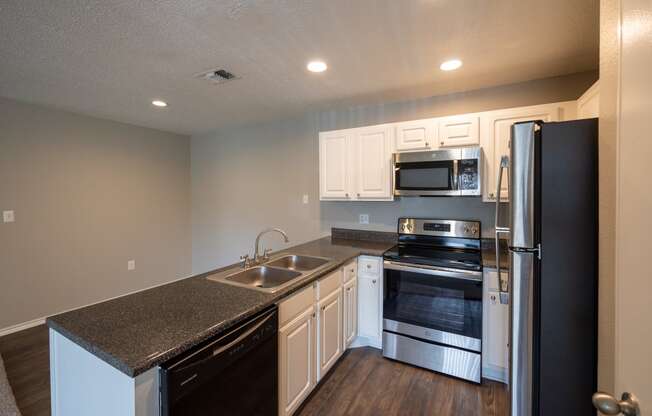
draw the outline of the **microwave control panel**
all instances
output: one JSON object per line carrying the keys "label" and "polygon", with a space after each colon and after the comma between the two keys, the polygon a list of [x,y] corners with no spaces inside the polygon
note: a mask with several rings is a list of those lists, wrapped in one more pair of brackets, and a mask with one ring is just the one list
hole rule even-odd
{"label": "microwave control panel", "polygon": [[459,190],[475,190],[479,189],[479,182],[478,163],[478,159],[468,159],[460,161],[459,182]]}

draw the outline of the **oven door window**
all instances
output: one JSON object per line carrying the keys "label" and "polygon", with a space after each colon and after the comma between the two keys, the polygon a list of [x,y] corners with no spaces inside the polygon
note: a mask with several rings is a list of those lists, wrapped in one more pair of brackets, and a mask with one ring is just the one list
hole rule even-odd
{"label": "oven door window", "polygon": [[453,161],[439,161],[437,162],[420,162],[400,163],[396,165],[396,171],[395,181],[397,189],[408,190],[431,190],[435,191],[440,190],[452,190]]}
{"label": "oven door window", "polygon": [[481,339],[482,329],[482,283],[467,280],[410,272],[385,269],[385,296],[383,308],[383,318],[395,321],[478,339]]}

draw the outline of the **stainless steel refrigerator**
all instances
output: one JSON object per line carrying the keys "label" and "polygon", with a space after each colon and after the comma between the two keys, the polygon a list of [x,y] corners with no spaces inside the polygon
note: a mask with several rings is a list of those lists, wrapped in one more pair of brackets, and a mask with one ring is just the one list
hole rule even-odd
{"label": "stainless steel refrigerator", "polygon": [[[496,248],[500,237],[508,237],[509,278],[500,282],[501,302],[510,304],[510,369],[510,416],[596,415],[590,399],[596,389],[597,371],[598,171],[597,119],[563,122],[525,122],[512,125],[509,156],[503,156],[498,179],[498,196],[504,179],[508,182],[509,204],[496,202]],[[497,222],[504,216],[500,209],[507,209],[509,220],[505,227]],[[500,265],[500,252],[497,248],[497,264]]]}

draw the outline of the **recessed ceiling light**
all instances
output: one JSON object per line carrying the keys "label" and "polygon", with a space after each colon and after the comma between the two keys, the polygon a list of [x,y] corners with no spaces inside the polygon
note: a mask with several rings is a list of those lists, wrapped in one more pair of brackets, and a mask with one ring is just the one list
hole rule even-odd
{"label": "recessed ceiling light", "polygon": [[152,103],[153,106],[164,108],[162,107],[167,107],[168,105],[165,101],[159,100],[153,100]]}
{"label": "recessed ceiling light", "polygon": [[440,69],[444,71],[451,71],[460,68],[462,65],[462,61],[458,59],[451,59],[453,60],[448,60],[444,62],[440,65]]}
{"label": "recessed ceiling light", "polygon": [[317,73],[326,71],[328,67],[326,63],[322,61],[317,60],[313,61],[312,61],[307,64],[307,69],[312,72],[316,72]]}

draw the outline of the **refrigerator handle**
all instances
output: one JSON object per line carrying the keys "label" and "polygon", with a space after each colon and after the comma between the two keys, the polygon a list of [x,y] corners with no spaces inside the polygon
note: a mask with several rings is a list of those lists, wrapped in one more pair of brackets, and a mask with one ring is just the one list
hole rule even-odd
{"label": "refrigerator handle", "polygon": [[[501,272],[500,257],[500,234],[509,234],[510,230],[509,227],[501,226],[499,222],[500,218],[501,202],[501,192],[503,172],[509,169],[509,156],[502,156],[498,175],[496,197],[495,222],[495,243],[496,263],[496,267],[498,274],[499,284],[500,300],[501,304],[509,304],[509,286],[508,279],[503,279]],[[508,180],[508,195],[509,193],[509,178]]]}

